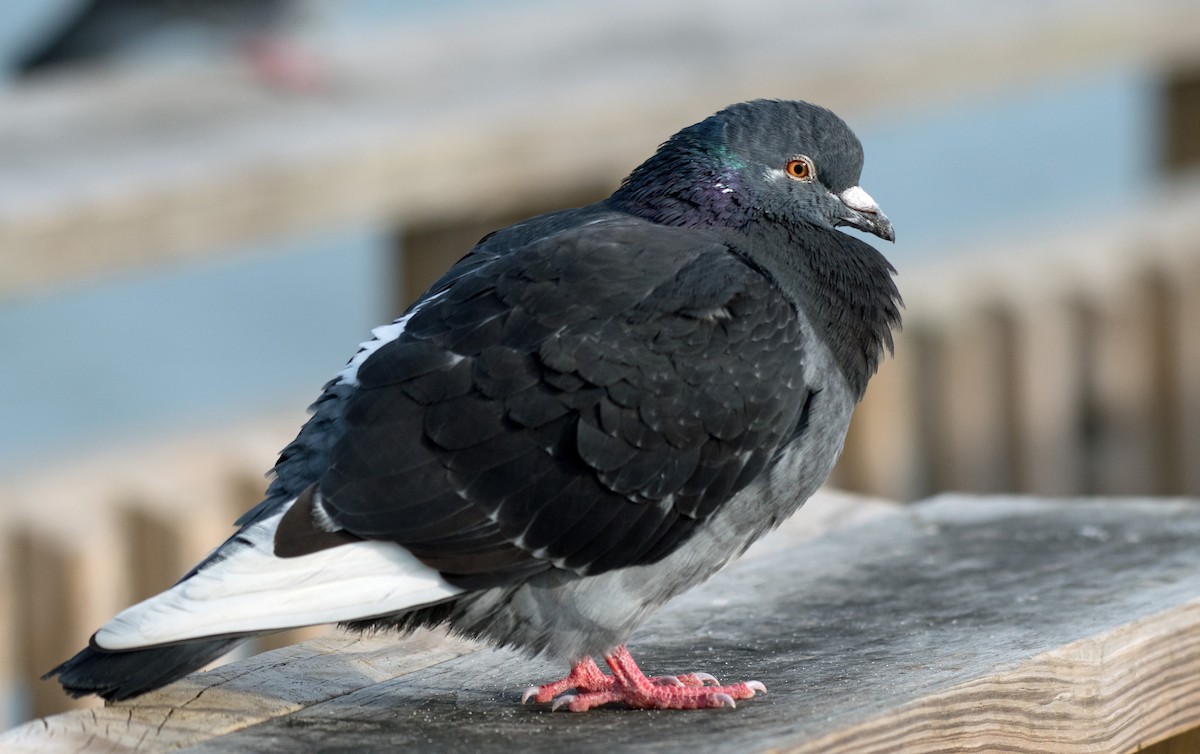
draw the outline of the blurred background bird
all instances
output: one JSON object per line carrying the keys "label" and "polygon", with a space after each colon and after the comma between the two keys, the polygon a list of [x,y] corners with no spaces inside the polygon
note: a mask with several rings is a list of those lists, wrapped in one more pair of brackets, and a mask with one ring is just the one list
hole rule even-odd
{"label": "blurred background bird", "polygon": [[17,1],[7,21],[0,24],[8,43],[1,39],[12,74],[25,77],[64,68],[101,64],[106,65],[204,59],[233,53],[241,57],[264,82],[285,88],[304,89],[320,85],[320,64],[290,36],[303,17],[305,4],[296,0],[48,0],[44,2]]}

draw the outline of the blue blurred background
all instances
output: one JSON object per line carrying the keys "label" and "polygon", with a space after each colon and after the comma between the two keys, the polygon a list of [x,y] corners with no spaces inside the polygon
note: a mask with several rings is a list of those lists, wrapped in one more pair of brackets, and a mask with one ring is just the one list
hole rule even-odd
{"label": "blue blurred background", "polygon": [[[131,271],[110,278],[0,301],[0,343],[6,344],[0,374],[0,472],[125,433],[149,433],[186,424],[220,421],[247,411],[281,410],[314,395],[374,325],[396,316],[385,273],[394,241],[385,229],[370,227],[330,229],[303,237],[252,241],[218,260]],[[993,235],[1027,235],[1040,226],[1083,223],[1122,207],[1155,185],[1161,152],[1160,90],[1137,62],[1105,62],[1094,69],[1054,74],[1015,86],[904,106],[850,118],[868,152],[863,183],[895,220],[899,241],[887,253],[901,270],[943,255],[968,254]],[[373,2],[345,0],[306,9],[310,36],[345,35],[379,24],[471,13],[472,3]],[[84,0],[26,0],[0,18],[0,42],[11,54],[48,35]],[[185,52],[142,38],[121,52],[130,66]],[[187,57],[232,55],[227,34],[193,39]]]}

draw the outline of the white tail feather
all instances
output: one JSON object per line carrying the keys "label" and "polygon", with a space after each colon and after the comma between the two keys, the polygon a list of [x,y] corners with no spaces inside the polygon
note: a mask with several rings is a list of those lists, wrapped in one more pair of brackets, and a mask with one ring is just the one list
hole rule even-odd
{"label": "white tail feather", "polygon": [[94,640],[102,649],[126,650],[191,639],[223,635],[260,632],[373,617],[442,600],[462,592],[397,544],[375,541],[356,542],[292,558],[277,558],[273,553],[274,533],[290,502],[276,514],[251,526],[240,537],[250,543],[232,541],[222,547],[224,558],[211,563],[187,580],[118,614],[96,633]]}

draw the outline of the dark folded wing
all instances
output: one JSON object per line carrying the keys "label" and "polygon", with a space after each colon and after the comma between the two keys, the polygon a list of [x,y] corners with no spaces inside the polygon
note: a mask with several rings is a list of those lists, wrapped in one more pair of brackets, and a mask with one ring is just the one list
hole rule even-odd
{"label": "dark folded wing", "polygon": [[802,337],[791,306],[767,279],[738,260],[714,235],[623,219],[606,219],[539,237],[497,254],[468,256],[467,270],[449,274],[413,312],[401,336],[377,349],[357,370],[357,389],[340,399],[339,434],[328,453],[329,468],[319,482],[323,506],[336,524],[361,537],[395,540],[464,587],[504,583],[552,566],[589,574],[660,559],[686,539],[694,527],[758,474],[797,427],[808,390],[801,379]]}

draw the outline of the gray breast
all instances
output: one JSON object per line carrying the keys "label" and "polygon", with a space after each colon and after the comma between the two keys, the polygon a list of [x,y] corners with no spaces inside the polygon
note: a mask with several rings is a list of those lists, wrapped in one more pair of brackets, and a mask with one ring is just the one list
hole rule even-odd
{"label": "gray breast", "polygon": [[468,597],[455,606],[454,627],[459,631],[559,660],[598,655],[624,643],[645,617],[663,603],[710,577],[770,530],[797,511],[825,480],[840,454],[855,402],[854,394],[834,364],[833,356],[813,334],[811,326],[802,320],[807,343],[813,344],[805,360],[805,381],[815,392],[807,427],[782,451],[777,461],[707,520],[686,544],[658,562],[584,577],[558,569],[542,573],[517,586],[487,590]]}

